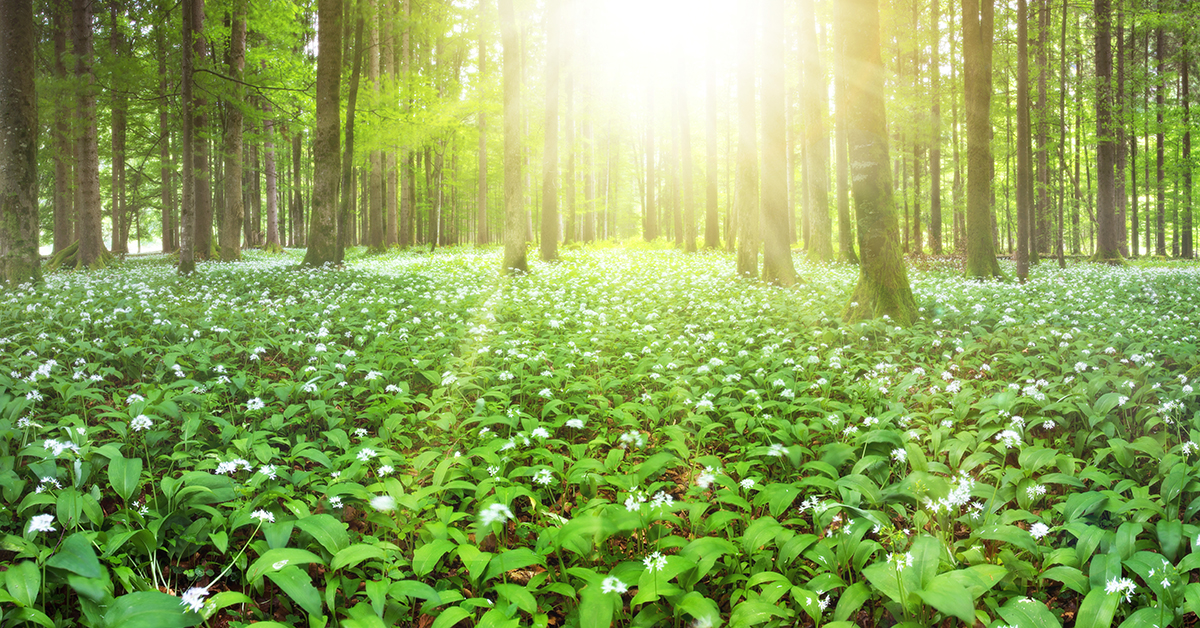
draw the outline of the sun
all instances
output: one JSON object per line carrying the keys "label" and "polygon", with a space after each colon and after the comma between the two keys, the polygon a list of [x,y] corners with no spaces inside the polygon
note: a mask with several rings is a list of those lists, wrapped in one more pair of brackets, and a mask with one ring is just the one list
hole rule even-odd
{"label": "sun", "polygon": [[605,0],[601,2],[585,1],[580,3],[581,23],[593,40],[594,49],[600,60],[618,74],[654,76],[662,72],[678,71],[680,64],[692,69],[703,67],[721,18],[731,18],[736,3],[725,0]]}

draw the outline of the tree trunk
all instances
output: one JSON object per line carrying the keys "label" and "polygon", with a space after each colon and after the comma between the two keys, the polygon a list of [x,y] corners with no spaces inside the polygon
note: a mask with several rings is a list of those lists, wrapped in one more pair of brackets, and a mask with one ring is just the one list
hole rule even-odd
{"label": "tree trunk", "polygon": [[323,35],[318,40],[316,88],[316,123],[313,140],[313,188],[306,254],[302,263],[307,266],[317,266],[338,261],[338,189],[340,174],[340,74],[342,63],[342,0],[318,0],[318,29]]}
{"label": "tree trunk", "polygon": [[[707,46],[706,54],[706,173],[705,249],[716,249],[720,247],[720,238],[718,210],[717,117],[717,112],[715,46]],[[711,25],[709,32],[711,40],[716,41],[716,27]],[[716,7],[714,2],[711,6]]]}
{"label": "tree trunk", "polygon": [[39,129],[35,88],[36,63],[32,0],[0,0],[0,277],[10,288],[41,281],[39,246],[37,151]]}
{"label": "tree trunk", "polygon": [[245,209],[243,203],[243,117],[240,109],[242,94],[240,82],[244,75],[246,36],[246,0],[235,0],[231,7],[231,20],[229,54],[229,72],[234,81],[229,87],[232,97],[226,104],[226,125],[224,141],[225,172],[224,181],[224,201],[222,227],[219,233],[221,260],[226,262],[241,259],[241,240]]}
{"label": "tree trunk", "polygon": [[[369,224],[368,247],[374,253],[382,252],[385,247],[384,207],[383,190],[383,156],[381,150],[376,149],[369,152],[368,199],[368,220]],[[381,93],[380,78],[380,42],[379,23],[377,16],[379,11],[378,0],[367,0],[367,17],[370,21],[368,42],[366,51],[368,55],[367,76],[372,92],[377,99]]]}
{"label": "tree trunk", "polygon": [[[488,244],[487,223],[487,176],[488,164],[487,160],[486,113],[481,109],[478,115],[479,138],[478,143],[478,178],[477,209],[475,225],[475,243],[478,248]],[[487,72],[486,41],[486,12],[487,4],[486,0],[479,0],[478,30],[478,56],[477,71],[481,81],[486,81]]]}
{"label": "tree trunk", "polygon": [[[762,139],[761,210],[764,262],[762,276],[764,281],[788,288],[797,282],[791,253],[788,214],[785,101],[784,88],[785,79],[784,70],[786,14],[784,0],[766,0],[763,4],[763,26]],[[823,108],[810,103],[806,127],[809,144],[806,151],[810,163],[808,186],[813,213],[816,245],[810,250],[820,261],[832,259],[830,227],[828,219],[827,186],[828,136],[824,133]],[[809,90],[814,100],[822,100],[821,93],[826,92],[824,79],[816,61],[816,42],[814,25],[806,70]],[[802,14],[812,15],[812,0],[801,0]],[[819,122],[812,115],[814,108],[822,115]],[[822,155],[817,155],[819,146],[824,148]]]}
{"label": "tree trunk", "polygon": [[736,169],[737,186],[734,210],[737,216],[736,270],[739,275],[752,278],[757,277],[757,265],[759,244],[758,159],[756,140],[755,107],[755,73],[754,66],[756,13],[755,4],[750,0],[740,2],[737,29],[737,89],[738,145]]}
{"label": "tree trunk", "polygon": [[1112,115],[1112,60],[1111,37],[1111,0],[1094,0],[1096,26],[1095,34],[1096,110],[1097,138],[1097,244],[1093,261],[1116,262],[1121,260],[1117,236],[1114,195],[1115,142]]}
{"label": "tree trunk", "polygon": [[1125,177],[1127,163],[1126,112],[1125,70],[1124,1],[1117,0],[1117,27],[1116,31],[1117,51],[1117,70],[1116,87],[1114,93],[1114,114],[1117,120],[1115,125],[1116,133],[1115,139],[1116,143],[1115,190],[1117,221],[1117,237],[1122,256],[1128,256],[1130,252],[1128,246],[1127,212],[1128,202]]}
{"label": "tree trunk", "polygon": [[[193,164],[195,180],[194,205],[194,254],[196,258],[204,260],[211,258],[213,213],[212,208],[213,200],[210,171],[208,141],[202,136],[208,124],[208,117],[205,111],[206,100],[193,93],[195,101],[193,143]],[[204,0],[194,0],[194,11],[193,22],[195,34],[193,43],[194,63],[200,63],[207,56],[207,48],[204,34]]]}
{"label": "tree trunk", "polygon": [[1030,225],[1033,212],[1033,198],[1032,145],[1029,104],[1030,100],[1029,87],[1028,52],[1028,15],[1029,11],[1027,0],[1018,0],[1018,42],[1017,101],[1016,105],[1017,117],[1017,167],[1016,184],[1017,214],[1017,237],[1015,257],[1018,280],[1022,283],[1028,280],[1031,245],[1030,240]]}
{"label": "tree trunk", "polygon": [[[1156,74],[1157,78],[1155,103],[1156,117],[1156,184],[1157,197],[1156,212],[1155,255],[1166,257],[1167,252],[1165,241],[1166,214],[1165,126],[1164,122],[1165,110],[1165,94],[1167,87],[1166,64],[1166,31],[1160,23],[1155,30]],[[1159,9],[1163,9],[1163,0],[1158,0]]]}
{"label": "tree trunk", "polygon": [[499,0],[499,7],[503,54],[504,132],[505,195],[504,252],[502,267],[503,273],[524,273],[528,271],[525,240],[526,220],[522,174],[522,145],[520,101],[521,95],[520,73],[521,55],[519,38],[512,0]]}
{"label": "tree trunk", "polygon": [[683,229],[682,234],[685,252],[692,253],[696,252],[697,242],[693,172],[693,159],[691,143],[691,131],[689,110],[687,100],[684,65],[681,60],[677,79],[675,93],[680,140],[681,170],[683,197]]}
{"label": "tree trunk", "polygon": [[[54,147],[55,181],[53,205],[54,231],[53,253],[57,253],[65,249],[75,241],[72,166],[74,154],[70,121],[74,113],[65,92],[56,93],[54,114],[55,118],[52,128]],[[54,77],[60,85],[67,85],[67,74],[65,60],[67,49],[69,1],[59,0],[50,8],[53,31],[54,49]],[[160,54],[160,73],[165,74],[163,67],[165,54]],[[158,29],[158,37],[162,37],[162,27]]]}
{"label": "tree trunk", "polygon": [[[394,0],[382,0],[379,11],[379,19],[382,29],[381,70],[384,99],[383,105],[386,110],[399,114],[398,89],[396,62],[396,51],[395,32],[397,28],[394,6]],[[384,218],[385,228],[385,245],[389,247],[398,245],[399,239],[398,216],[398,176],[396,146],[392,145],[382,153]]]}
{"label": "tree trunk", "polygon": [[271,118],[272,108],[267,103],[264,107],[265,118],[263,122],[264,134],[264,174],[266,189],[266,206],[267,218],[266,249],[270,251],[276,251],[281,247],[278,216],[278,192],[276,158],[273,134],[274,123]]}
{"label": "tree trunk", "polygon": [[1181,233],[1181,257],[1189,259],[1194,257],[1193,242],[1192,199],[1191,135],[1190,128],[1190,43],[1185,43],[1181,63],[1181,97],[1183,108],[1183,132],[1181,154],[1183,201]]}
{"label": "tree trunk", "polygon": [[884,70],[881,58],[879,12],[878,0],[839,0],[834,7],[835,32],[844,55],[844,69],[846,73],[846,120],[861,263],[858,282],[843,315],[848,321],[887,316],[896,324],[908,326],[916,316],[916,306],[909,283],[900,245],[899,226],[889,168],[888,134],[884,98]]}
{"label": "tree trunk", "polygon": [[968,148],[967,152],[966,275],[972,278],[1002,277],[995,253],[992,230],[992,209],[990,205],[991,171],[992,162],[990,116],[993,21],[993,0],[962,0],[963,14],[963,51],[967,136]]}
{"label": "tree trunk", "polygon": [[1030,224],[1031,249],[1030,253],[1031,261],[1036,261],[1051,253],[1051,217],[1049,193],[1050,188],[1048,83],[1050,72],[1048,53],[1050,42],[1050,0],[1036,0],[1038,4],[1039,34],[1036,44],[1036,53],[1038,88],[1038,98],[1034,110],[1036,117],[1031,123],[1036,126],[1036,153],[1037,167],[1036,172],[1034,218]]}
{"label": "tree trunk", "polygon": [[[111,97],[111,179],[110,188],[111,252],[120,255],[128,253],[127,237],[128,233],[126,210],[126,180],[127,99],[122,77],[113,76],[114,84],[110,85]],[[118,58],[124,54],[123,37],[118,21],[118,2],[109,3],[110,23],[109,41],[111,57]]]}
{"label": "tree trunk", "polygon": [[76,172],[79,204],[78,209],[79,265],[89,267],[97,265],[107,253],[102,240],[101,205],[96,109],[96,98],[94,89],[95,77],[92,66],[93,60],[93,31],[92,2],[88,0],[74,0],[74,52],[76,60],[76,76],[79,85],[77,123],[81,130],[77,139]]}
{"label": "tree trunk", "polygon": [[845,60],[846,52],[843,46],[845,39],[839,36],[835,40],[834,52],[835,60],[834,84],[835,94],[835,152],[837,189],[836,187],[839,234],[839,255],[842,260],[855,264],[859,263],[854,244],[853,224],[850,212],[850,191],[846,109],[847,105],[847,80],[845,68]]}
{"label": "tree trunk", "polygon": [[559,78],[560,71],[562,12],[561,0],[547,0],[546,15],[547,44],[546,57],[546,78],[544,140],[540,252],[543,261],[555,261],[558,256],[559,223],[558,198],[558,130]]}
{"label": "tree trunk", "polygon": [[352,245],[353,236],[354,184],[354,163],[355,121],[357,100],[362,64],[364,19],[362,13],[365,4],[359,0],[354,5],[353,11],[355,22],[353,41],[354,53],[347,100],[345,132],[345,150],[341,165],[341,193],[339,215],[339,233],[337,257],[338,262],[344,261],[344,250]]}
{"label": "tree trunk", "polygon": [[[805,180],[805,214],[808,218],[809,234],[804,240],[809,254],[819,261],[825,262],[832,259],[832,232],[829,218],[828,193],[829,137],[825,122],[827,115],[828,89],[818,47],[814,0],[801,0],[800,6],[802,25],[801,50],[805,87],[803,92]],[[764,89],[778,90],[778,117],[782,118],[783,48],[781,40],[774,52],[768,52],[768,63],[778,64],[776,82],[765,76]],[[781,7],[776,9],[774,17],[766,22],[769,28],[774,20],[780,22],[780,30],[784,21]],[[780,120],[777,142],[783,143],[782,119]],[[766,164],[768,151],[772,150],[764,141],[764,164]],[[769,245],[771,225],[765,227]],[[764,138],[768,137],[766,131],[768,121],[764,118]],[[779,57],[776,62],[769,57]],[[782,33],[777,37],[782,40]]]}
{"label": "tree trunk", "polygon": [[[194,126],[196,102],[193,87],[193,48],[186,44],[195,36],[193,3],[198,0],[182,0],[181,91],[182,118],[181,157],[181,200],[179,249],[180,253],[178,271],[186,276],[194,271],[195,195],[195,180],[194,167],[195,131]],[[267,147],[270,152],[270,121],[265,123],[267,130]],[[268,191],[273,181],[273,169],[268,169]]]}
{"label": "tree trunk", "polygon": [[644,221],[643,238],[648,242],[655,240],[658,236],[658,225],[656,205],[655,201],[656,189],[654,142],[655,129],[654,84],[652,80],[647,84],[647,117],[645,167],[645,186]]}
{"label": "tree trunk", "polygon": [[930,206],[929,239],[931,252],[934,256],[943,254],[942,239],[941,165],[941,95],[940,76],[941,72],[940,53],[940,34],[941,4],[940,0],[933,0],[932,5],[932,15],[930,27],[932,37],[930,75],[930,91],[932,100],[931,115],[931,143],[929,151],[930,171]]}

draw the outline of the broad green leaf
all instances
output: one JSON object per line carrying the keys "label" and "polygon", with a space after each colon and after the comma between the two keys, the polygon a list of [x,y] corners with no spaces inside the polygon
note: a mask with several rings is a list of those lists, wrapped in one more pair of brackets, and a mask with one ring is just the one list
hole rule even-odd
{"label": "broad green leaf", "polygon": [[265,574],[292,566],[302,564],[316,563],[324,565],[324,561],[317,555],[304,549],[283,547],[270,549],[264,553],[253,563],[247,571],[246,579],[250,582],[257,580]]}
{"label": "broad green leaf", "polygon": [[1063,583],[1064,586],[1082,595],[1087,594],[1091,587],[1088,579],[1080,570],[1076,568],[1059,565],[1046,570],[1039,576],[1043,580],[1054,580]]}
{"label": "broad green leaf", "polygon": [[68,537],[60,546],[57,552],[47,560],[47,566],[66,570],[87,578],[98,578],[101,574],[101,567],[99,561],[91,544],[83,533],[75,533]]}
{"label": "broad green leaf", "polygon": [[181,598],[157,591],[142,591],[124,595],[116,599],[112,606],[105,614],[105,622],[109,628],[187,628],[200,624],[203,620],[202,616],[181,606]]}
{"label": "broad green leaf", "polygon": [[768,545],[774,542],[776,538],[784,529],[774,517],[760,517],[752,522],[746,529],[742,537],[742,546],[744,551],[750,554],[758,552],[760,548]]}
{"label": "broad green leaf", "polygon": [[871,596],[871,589],[864,582],[857,582],[842,592],[834,612],[834,618],[837,622],[846,620],[858,610]]}
{"label": "broad green leaf", "polygon": [[[1008,603],[996,610],[1007,624],[1024,628],[1061,628],[1061,624],[1058,619],[1043,603],[1024,597],[1016,597],[1010,599]],[[1081,624],[1077,620],[1076,625],[1082,627],[1088,624]]]}
{"label": "broad green leaf", "polygon": [[959,618],[968,625],[972,625],[975,621],[974,606],[971,595],[967,590],[945,574],[932,579],[926,588],[915,592],[923,601],[944,614]]}
{"label": "broad green leaf", "polygon": [[141,458],[135,458],[113,457],[109,462],[107,470],[109,483],[126,504],[137,489],[139,484],[143,467],[143,462]]}
{"label": "broad green leaf", "polygon": [[441,611],[437,618],[429,628],[450,628],[465,619],[471,616],[471,613],[459,606],[447,608]]}
{"label": "broad green leaf", "polygon": [[413,580],[395,581],[388,590],[388,595],[393,598],[402,599],[409,599],[416,598],[430,601],[434,604],[441,604],[440,595],[433,587],[423,582]]}
{"label": "broad green leaf", "polygon": [[1094,491],[1070,493],[1063,506],[1063,514],[1065,522],[1069,523],[1077,519],[1091,514],[1103,505],[1109,498],[1102,493]]}
{"label": "broad green leaf", "polygon": [[253,599],[243,593],[235,591],[222,591],[210,597],[206,600],[201,613],[206,621],[212,617],[219,610],[235,604],[253,604]]}
{"label": "broad green leaf", "polygon": [[313,537],[331,554],[336,554],[349,546],[349,537],[346,524],[327,514],[315,514],[296,520],[296,526]]}
{"label": "broad green leaf", "polygon": [[1171,625],[1174,618],[1173,612],[1164,616],[1158,606],[1141,608],[1135,611],[1120,624],[1120,628],[1160,628]]}
{"label": "broad green leaf", "polygon": [[614,605],[623,604],[619,593],[603,593],[600,584],[596,582],[590,582],[580,593],[580,620],[581,628],[611,628]]}
{"label": "broad green leaf", "polygon": [[384,551],[378,547],[362,543],[357,543],[344,548],[337,552],[330,564],[330,568],[335,571],[348,567],[353,567],[367,560],[374,559],[381,559],[385,557]]}
{"label": "broad green leaf", "polygon": [[720,612],[717,603],[696,591],[691,591],[673,605],[677,616],[681,613],[685,613],[694,619],[696,624],[716,627],[721,625]]}
{"label": "broad green leaf", "polygon": [[499,597],[498,604],[500,599],[506,600],[514,604],[523,611],[530,614],[534,614],[537,608],[537,602],[526,586],[510,583],[499,583],[493,586]]}
{"label": "broad green leaf", "polygon": [[296,603],[303,610],[313,616],[322,616],[322,603],[319,591],[314,587],[308,574],[294,565],[288,565],[279,570],[266,572],[266,576]]}
{"label": "broad green leaf", "polygon": [[734,628],[761,624],[776,618],[786,618],[790,616],[791,612],[779,606],[752,599],[748,599],[741,602],[734,607],[730,616],[729,625]]}
{"label": "broad green leaf", "polygon": [[484,580],[489,580],[499,575],[516,569],[520,569],[534,565],[545,565],[545,558],[526,548],[517,548],[503,552],[496,556],[490,561]]}
{"label": "broad green leaf", "polygon": [[41,587],[41,572],[33,561],[23,561],[9,567],[4,573],[7,591],[18,604],[23,607],[33,607]]}
{"label": "broad green leaf", "polygon": [[421,577],[431,572],[441,558],[456,547],[455,543],[446,539],[435,539],[414,550],[412,562],[412,568],[415,576]]}
{"label": "broad green leaf", "polygon": [[1122,594],[1118,592],[1108,593],[1101,587],[1094,587],[1084,598],[1079,608],[1076,620],[1076,626],[1086,626],[1090,628],[1107,628],[1111,625],[1116,610],[1122,599]]}

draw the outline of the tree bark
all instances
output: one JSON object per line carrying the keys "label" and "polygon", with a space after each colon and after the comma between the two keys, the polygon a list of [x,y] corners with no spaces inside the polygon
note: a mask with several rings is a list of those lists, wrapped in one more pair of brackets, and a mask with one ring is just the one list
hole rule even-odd
{"label": "tree bark", "polygon": [[32,0],[0,0],[0,277],[10,288],[41,281],[39,246],[37,151],[39,129],[35,88],[36,61]]}
{"label": "tree bark", "polygon": [[940,256],[943,252],[942,239],[941,158],[941,93],[940,34],[941,4],[940,0],[933,0],[932,5],[932,16],[930,27],[932,37],[930,73],[930,91],[932,100],[931,115],[931,143],[929,149],[930,173],[930,206],[929,239],[931,254]]}
{"label": "tree bark", "polygon": [[318,0],[318,27],[319,31],[316,84],[316,123],[313,141],[313,188],[306,254],[302,263],[307,266],[319,266],[338,261],[338,187],[341,174],[340,136],[340,74],[342,63],[342,0]]}
{"label": "tree bark", "polygon": [[[195,147],[195,115],[196,101],[194,95],[194,48],[188,44],[196,37],[193,4],[196,0],[182,0],[181,91],[182,118],[181,157],[181,194],[179,260],[178,272],[186,276],[194,271],[195,197],[194,151]],[[267,130],[267,147],[270,152],[270,121],[265,123]],[[273,170],[268,170],[268,191],[272,182]]]}
{"label": "tree bark", "polygon": [[[72,166],[74,159],[72,135],[69,122],[74,114],[69,100],[64,89],[55,99],[55,118],[52,128],[54,146],[55,182],[53,205],[54,209],[54,239],[53,252],[57,253],[65,249],[75,241],[73,174]],[[51,11],[54,45],[54,75],[60,85],[67,85],[67,72],[65,62],[67,51],[69,1],[60,0],[52,5]]]}
{"label": "tree bark", "polygon": [[78,261],[81,266],[94,267],[107,254],[102,239],[98,143],[96,114],[95,77],[93,69],[93,29],[92,2],[88,0],[74,0],[73,10],[74,22],[74,52],[76,60],[76,75],[78,83],[78,106],[77,123],[80,129],[77,141],[76,172],[79,205],[77,228],[79,239]]}
{"label": "tree bark", "polygon": [[[120,255],[128,253],[127,237],[128,233],[126,210],[126,153],[128,118],[127,104],[128,102],[122,77],[114,76],[110,85],[111,97],[111,109],[110,113],[111,127],[110,210],[111,232],[111,252]],[[110,22],[109,44],[111,57],[118,58],[124,54],[124,38],[118,23],[118,2],[109,2]]]}
{"label": "tree bark", "polygon": [[1097,129],[1097,243],[1093,260],[1101,262],[1118,262],[1122,260],[1117,236],[1114,193],[1115,143],[1112,113],[1112,60],[1111,37],[1111,0],[1095,0],[1094,5],[1095,24],[1096,119]]}
{"label": "tree bark", "polygon": [[1194,257],[1193,240],[1191,145],[1190,108],[1190,73],[1191,57],[1190,42],[1185,42],[1180,63],[1181,67],[1181,98],[1183,109],[1183,125],[1184,131],[1182,139],[1181,156],[1183,198],[1181,234],[1181,257],[1189,259]]}
{"label": "tree bark", "polygon": [[[368,197],[368,221],[369,225],[368,246],[371,251],[377,253],[382,252],[385,247],[384,206],[383,191],[383,156],[381,150],[376,149],[369,152]],[[368,40],[366,51],[368,56],[367,69],[367,77],[373,93],[377,99],[381,93],[380,80],[380,39],[378,15],[379,10],[379,0],[367,0],[367,17],[369,21]]]}
{"label": "tree bark", "polygon": [[[210,170],[208,140],[201,136],[208,124],[205,99],[193,93],[195,104],[193,111],[194,118],[193,141],[194,197],[194,256],[205,261],[211,257],[213,213],[212,208],[213,200]],[[207,55],[207,47],[204,35],[204,0],[194,0],[194,11],[193,22],[195,33],[193,43],[194,63],[200,63]]]}
{"label": "tree bark", "polygon": [[562,11],[561,0],[547,0],[546,13],[547,46],[546,55],[546,77],[543,166],[540,251],[542,260],[547,262],[556,260],[558,256],[559,224],[558,195],[558,131],[559,79],[560,72]]}
{"label": "tree bark", "polygon": [[524,273],[528,271],[525,240],[526,220],[522,174],[522,145],[520,101],[521,95],[520,73],[521,55],[517,26],[512,0],[499,0],[503,57],[505,200],[504,249],[502,273]]}
{"label": "tree bark", "polygon": [[1002,276],[995,254],[992,229],[992,210],[990,203],[992,157],[990,119],[992,49],[994,0],[962,0],[963,14],[963,46],[966,119],[968,148],[967,153],[966,276],[973,278],[985,278]]}
{"label": "tree bark", "polygon": [[355,120],[363,53],[363,36],[364,21],[362,13],[364,6],[363,0],[358,0],[354,4],[353,13],[355,21],[353,40],[354,54],[347,99],[345,131],[345,151],[341,166],[341,193],[339,215],[339,232],[337,262],[343,262],[345,249],[352,246],[353,235],[354,185],[354,164]]}
{"label": "tree bark", "polygon": [[[1156,117],[1156,215],[1155,254],[1163,257],[1167,256],[1165,236],[1166,216],[1165,124],[1165,95],[1167,88],[1166,65],[1166,31],[1160,23],[1155,30],[1156,74],[1157,78],[1155,103]],[[1163,8],[1163,0],[1158,0],[1159,9]]]}
{"label": "tree bark", "polygon": [[1016,185],[1017,213],[1017,237],[1015,257],[1018,280],[1022,283],[1028,280],[1031,246],[1030,237],[1030,225],[1033,212],[1033,198],[1032,145],[1029,104],[1030,103],[1028,57],[1028,20],[1029,8],[1026,0],[1018,0],[1018,44],[1017,101],[1016,105],[1017,117],[1017,162]]}
{"label": "tree bark", "polygon": [[[487,219],[487,177],[488,163],[487,159],[486,114],[481,108],[478,114],[478,183],[475,234],[475,243],[478,248],[488,244]],[[481,81],[486,81],[487,73],[486,38],[486,9],[488,5],[487,0],[479,0],[478,30],[478,74]]]}
{"label": "tree bark", "polygon": [[898,325],[910,325],[916,316],[916,306],[909,283],[900,245],[899,223],[894,201],[889,165],[888,133],[884,99],[884,70],[881,58],[879,10],[878,0],[838,0],[835,6],[835,32],[844,55],[847,114],[846,119],[861,265],[857,284],[843,316],[848,321],[887,316]]}
{"label": "tree bark", "polygon": [[[763,26],[762,139],[761,212],[764,258],[762,275],[763,281],[789,288],[797,282],[791,252],[788,213],[785,100],[784,91],[784,69],[786,12],[784,0],[766,0],[763,4]],[[815,246],[810,251],[822,262],[832,258],[827,192],[828,137],[824,132],[823,109],[819,104],[810,102],[806,124],[809,166],[808,188],[814,221]],[[813,100],[820,101],[822,92],[826,92],[824,78],[818,67],[814,18],[806,67],[807,91]],[[801,0],[802,16],[812,16],[812,0]],[[818,122],[814,110],[822,117]]]}
{"label": "tree bark", "polygon": [[241,259],[241,240],[245,209],[243,202],[243,138],[242,89],[240,84],[244,76],[246,37],[246,0],[235,0],[231,6],[229,57],[229,73],[234,80],[229,87],[232,96],[226,103],[226,124],[224,142],[225,171],[223,181],[224,195],[223,218],[219,235],[221,261],[227,262]]}
{"label": "tree bark", "polygon": [[[717,133],[716,58],[715,46],[707,46],[706,51],[706,202],[705,227],[705,249],[716,249],[721,246],[718,213],[718,192]],[[710,27],[709,36],[712,41],[716,41],[716,25]],[[716,4],[711,2],[708,9],[712,11]]]}
{"label": "tree bark", "polygon": [[755,3],[751,0],[741,0],[737,28],[737,92],[738,142],[736,170],[737,186],[734,211],[737,216],[736,271],[739,275],[752,278],[758,276],[757,260],[760,239],[759,228],[758,152],[756,143],[754,50],[756,37],[756,16]]}

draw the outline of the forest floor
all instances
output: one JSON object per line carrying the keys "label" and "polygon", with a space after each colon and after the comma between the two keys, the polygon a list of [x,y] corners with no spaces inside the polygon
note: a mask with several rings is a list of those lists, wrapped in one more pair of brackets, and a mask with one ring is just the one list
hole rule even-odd
{"label": "forest floor", "polygon": [[1200,606],[1200,447],[1200,404],[1192,388],[1200,370],[1200,266],[1182,261],[1124,267],[1041,264],[1026,284],[964,281],[954,259],[920,260],[909,268],[922,318],[906,330],[882,320],[847,325],[839,319],[858,268],[796,261],[804,283],[787,291],[738,278],[727,255],[593,248],[565,251],[563,260],[515,278],[499,277],[499,252],[464,249],[366,256],[356,250],[343,269],[302,270],[295,250],[278,257],[250,251],[242,263],[202,263],[192,277],[179,278],[166,255],[136,257],[105,271],[51,273],[42,286],[0,295],[0,617],[50,626],[400,626],[893,626],[1009,625],[1025,627],[1193,625]]}

